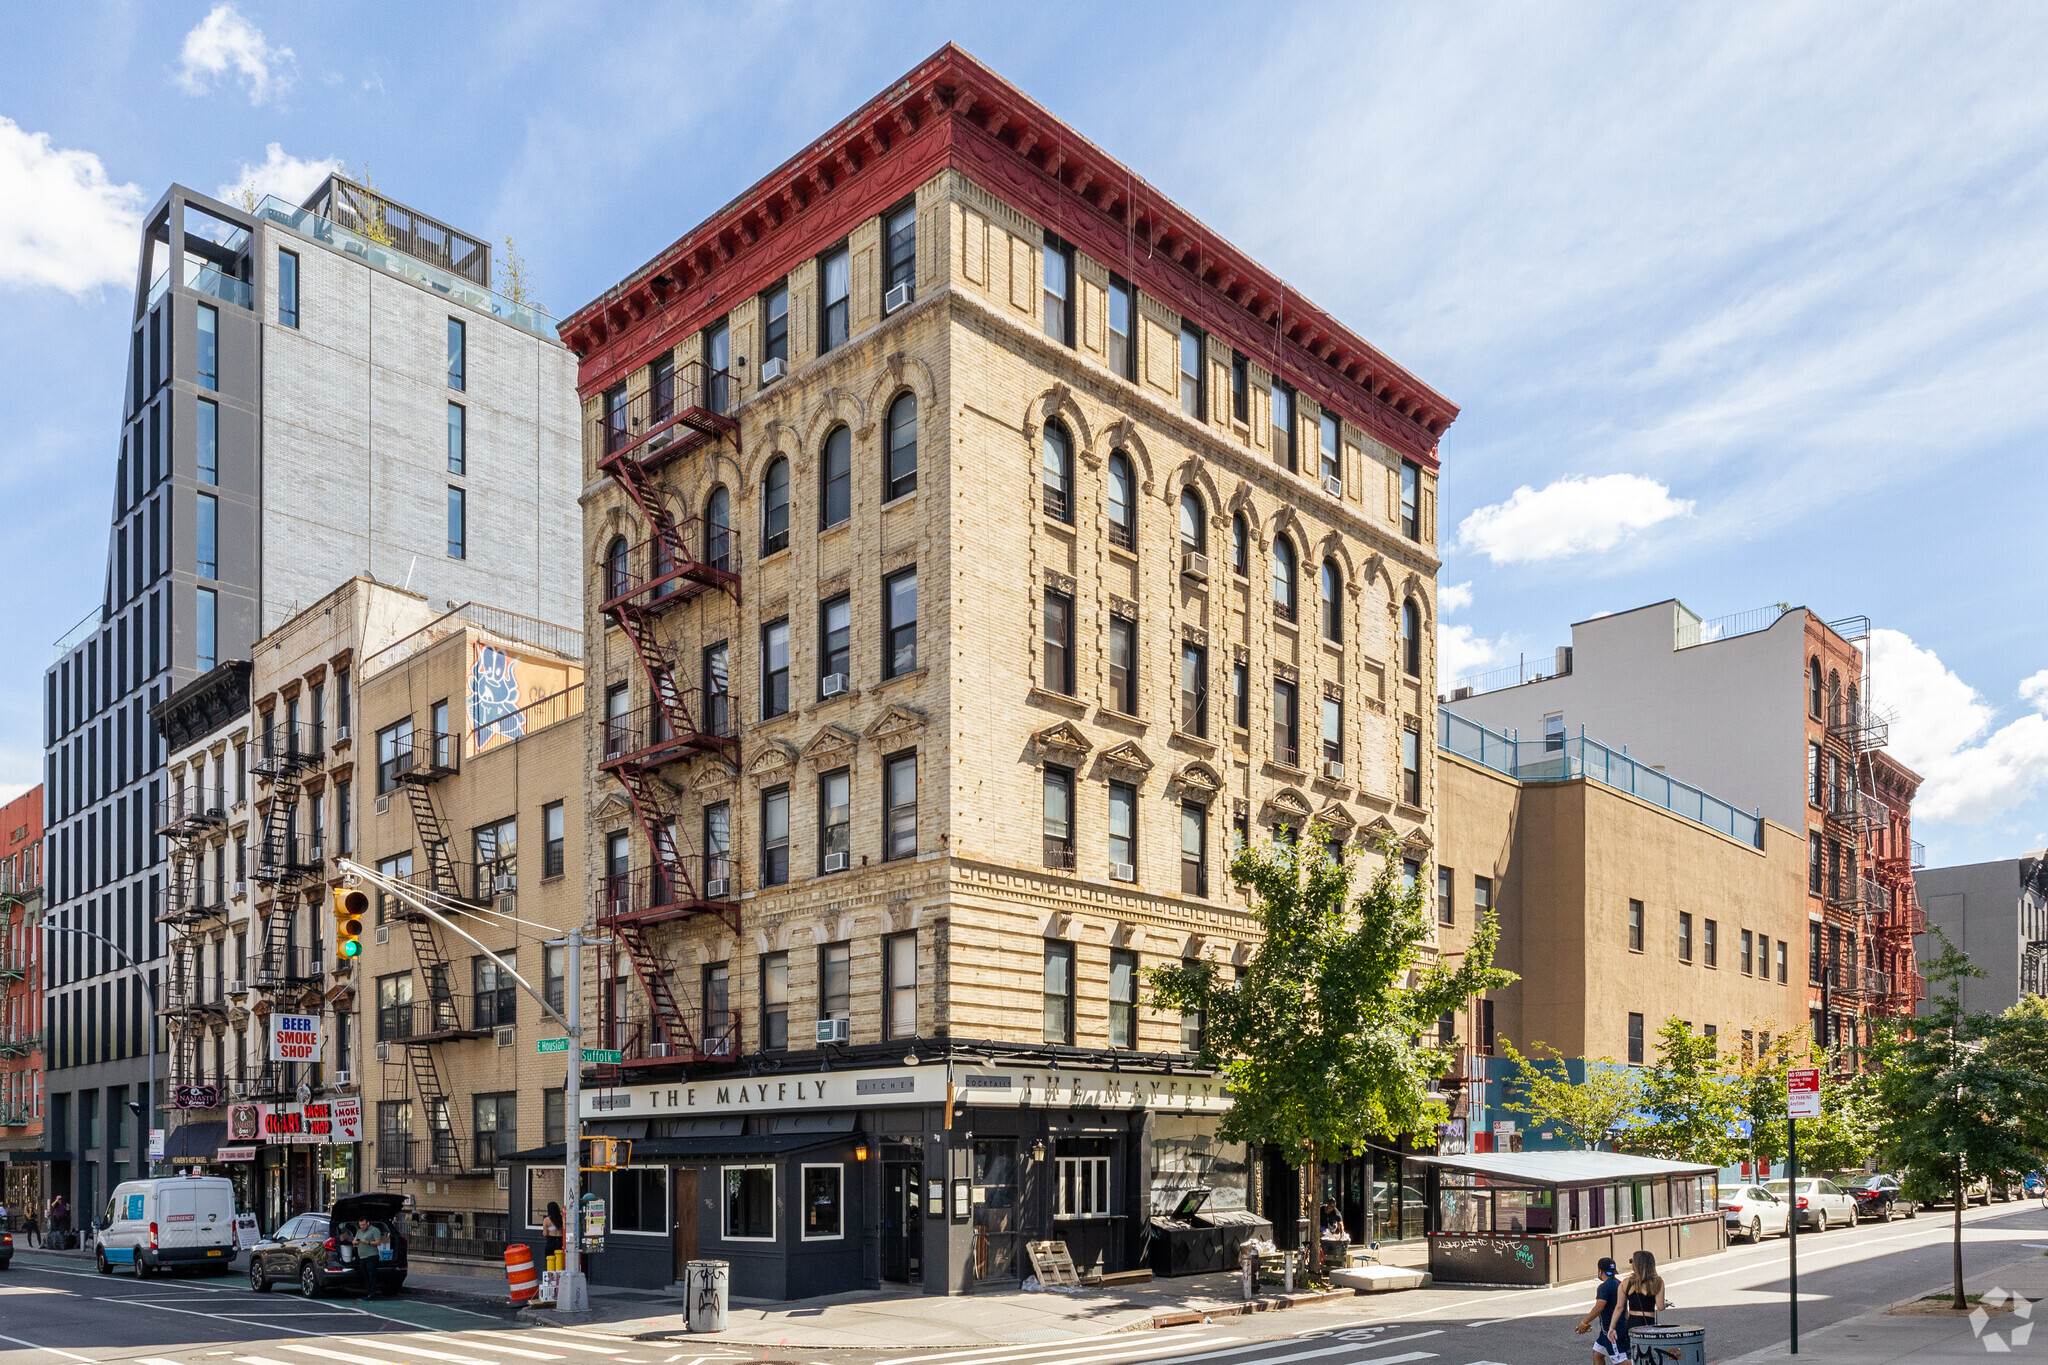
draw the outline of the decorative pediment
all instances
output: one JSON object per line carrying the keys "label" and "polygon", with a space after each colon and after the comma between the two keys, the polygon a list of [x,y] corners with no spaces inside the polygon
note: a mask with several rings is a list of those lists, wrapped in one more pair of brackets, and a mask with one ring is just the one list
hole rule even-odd
{"label": "decorative pediment", "polygon": [[760,779],[782,772],[794,766],[799,757],[797,751],[784,741],[776,740],[765,743],[759,753],[746,764],[746,771],[749,776]]}
{"label": "decorative pediment", "polygon": [[593,817],[599,824],[607,824],[627,819],[631,813],[630,805],[621,791],[613,790],[597,806],[593,812]]}
{"label": "decorative pediment", "polygon": [[1428,854],[1433,848],[1433,840],[1425,829],[1418,827],[1409,832],[1402,842],[1403,851],[1420,856]]}
{"label": "decorative pediment", "polygon": [[818,764],[828,764],[857,751],[860,735],[848,728],[836,725],[826,725],[807,742],[801,752],[805,760]]}
{"label": "decorative pediment", "polygon": [[1174,775],[1174,784],[1181,799],[1195,801],[1206,806],[1221,790],[1221,778],[1214,768],[1198,760],[1185,763]]}
{"label": "decorative pediment", "polygon": [[1266,812],[1269,820],[1286,822],[1297,828],[1303,827],[1311,814],[1311,809],[1305,798],[1292,789],[1283,789],[1267,799]]}
{"label": "decorative pediment", "polygon": [[1346,834],[1356,826],[1356,819],[1341,802],[1332,799],[1316,815],[1316,820],[1335,833],[1342,835]]}
{"label": "decorative pediment", "polygon": [[1136,742],[1127,740],[1104,751],[1100,759],[1105,766],[1123,773],[1142,776],[1150,772],[1153,766],[1152,762]]}
{"label": "decorative pediment", "polygon": [[1046,585],[1053,590],[1071,597],[1076,594],[1076,580],[1071,576],[1056,570],[1048,568],[1044,573]]}
{"label": "decorative pediment", "polygon": [[700,769],[690,781],[691,790],[700,795],[715,795],[728,789],[736,776],[736,771],[721,760],[698,765]]}
{"label": "decorative pediment", "polygon": [[904,705],[893,704],[865,730],[865,738],[886,746],[897,740],[923,731],[928,719],[924,712]]}
{"label": "decorative pediment", "polygon": [[1033,739],[1041,760],[1072,764],[1086,757],[1093,747],[1085,735],[1070,722],[1062,721],[1036,732]]}
{"label": "decorative pediment", "polygon": [[1374,818],[1358,832],[1361,841],[1376,846],[1384,840],[1393,838],[1396,833],[1395,827],[1382,815]]}
{"label": "decorative pediment", "polygon": [[1185,623],[1182,628],[1183,637],[1186,642],[1200,647],[1207,647],[1210,641],[1207,631],[1197,626]]}

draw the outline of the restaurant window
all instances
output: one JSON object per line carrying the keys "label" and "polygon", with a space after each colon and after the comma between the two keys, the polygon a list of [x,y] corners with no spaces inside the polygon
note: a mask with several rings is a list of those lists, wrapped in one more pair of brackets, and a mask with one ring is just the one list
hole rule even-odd
{"label": "restaurant window", "polygon": [[837,1164],[802,1164],[801,1169],[801,1240],[833,1240],[843,1237],[842,1189],[843,1167]]}
{"label": "restaurant window", "polygon": [[759,1241],[774,1241],[775,1169],[772,1164],[722,1167],[724,1203],[723,1235],[726,1240]]}
{"label": "restaurant window", "polygon": [[1056,1200],[1055,1217],[1063,1219],[1106,1218],[1113,1214],[1110,1192],[1111,1143],[1105,1138],[1059,1138],[1056,1151]]}

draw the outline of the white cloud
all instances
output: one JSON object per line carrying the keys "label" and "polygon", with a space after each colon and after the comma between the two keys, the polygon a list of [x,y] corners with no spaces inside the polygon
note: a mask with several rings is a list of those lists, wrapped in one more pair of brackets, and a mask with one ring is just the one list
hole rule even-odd
{"label": "white cloud", "polygon": [[267,143],[265,160],[261,163],[242,163],[238,179],[218,187],[216,198],[234,203],[246,187],[257,196],[273,195],[294,205],[301,203],[321,181],[341,167],[339,158],[303,159],[286,154],[278,142]]}
{"label": "white cloud", "polygon": [[1459,523],[1460,548],[1487,554],[1495,564],[1550,560],[1586,552],[1611,550],[1629,534],[1692,513],[1692,501],[1672,498],[1666,484],[1631,473],[1592,477],[1569,476],[1538,490],[1523,484],[1505,502],[1479,507]]}
{"label": "white cloud", "polygon": [[1437,661],[1439,678],[1443,680],[1446,691],[1458,680],[1503,658],[1507,650],[1506,636],[1495,642],[1478,635],[1472,626],[1465,624],[1449,624],[1443,618],[1452,613],[1470,608],[1474,600],[1471,581],[1440,585],[1438,593]]}
{"label": "white cloud", "polygon": [[1440,585],[1438,595],[1438,604],[1440,613],[1446,615],[1470,607],[1473,602],[1472,583],[1468,581],[1463,583],[1450,585]]}
{"label": "white cloud", "polygon": [[218,3],[184,38],[176,81],[188,94],[201,95],[211,92],[214,78],[235,70],[249,94],[251,105],[259,105],[289,90],[295,70],[294,54],[289,47],[271,47],[259,29],[241,16],[230,3]]}
{"label": "white cloud", "polygon": [[1916,819],[1986,825],[2016,813],[2016,808],[2048,786],[2048,668],[2020,682],[2016,694],[2035,710],[1994,728],[1998,712],[1929,650],[1921,648],[1900,631],[1879,629],[1870,640],[1871,684],[1878,705],[1891,712],[1888,752],[1925,778],[1914,803]]}
{"label": "white cloud", "polygon": [[129,282],[138,266],[140,215],[146,203],[138,185],[112,183],[96,154],[53,147],[48,134],[27,132],[10,120],[0,116],[0,285],[53,287],[81,296],[102,285]]}

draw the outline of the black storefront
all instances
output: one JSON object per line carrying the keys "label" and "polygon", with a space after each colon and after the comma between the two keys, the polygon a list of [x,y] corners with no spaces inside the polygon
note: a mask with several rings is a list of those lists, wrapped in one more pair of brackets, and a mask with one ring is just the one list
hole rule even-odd
{"label": "black storefront", "polygon": [[[1147,1264],[1150,1218],[1200,1183],[1220,1208],[1244,1208],[1250,1182],[1242,1148],[1217,1141],[1214,1127],[1228,1103],[1214,1077],[938,1062],[631,1085],[585,1095],[585,1134],[629,1138],[632,1164],[622,1171],[585,1173],[588,1191],[604,1201],[606,1240],[588,1268],[593,1284],[661,1289],[677,1282],[683,1262],[699,1258],[730,1261],[734,1296],[784,1300],[898,1283],[938,1295],[1014,1286],[1031,1273],[1026,1243],[1061,1239],[1083,1272],[1131,1270]],[[560,1198],[562,1149],[558,1144],[512,1156],[511,1233],[539,1251],[545,1202]]]}

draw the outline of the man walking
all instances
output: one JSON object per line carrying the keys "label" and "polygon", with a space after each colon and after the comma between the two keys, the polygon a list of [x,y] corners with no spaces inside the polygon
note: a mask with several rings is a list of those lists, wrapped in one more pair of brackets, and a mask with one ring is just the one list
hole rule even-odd
{"label": "man walking", "polygon": [[361,1301],[370,1301],[379,1298],[377,1279],[383,1247],[387,1239],[383,1230],[365,1217],[359,1218],[354,1240],[356,1258],[363,1268],[364,1290],[360,1297]]}

